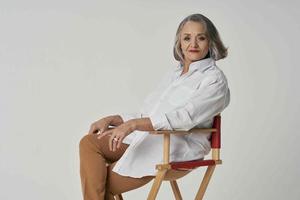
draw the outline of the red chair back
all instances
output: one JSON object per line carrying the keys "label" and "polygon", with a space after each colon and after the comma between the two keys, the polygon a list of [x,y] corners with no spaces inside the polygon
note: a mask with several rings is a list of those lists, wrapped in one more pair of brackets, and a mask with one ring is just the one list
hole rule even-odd
{"label": "red chair back", "polygon": [[218,129],[217,130],[214,134],[213,132],[210,139],[211,143],[211,148],[216,148],[220,149],[221,147],[221,117],[222,116],[218,115],[214,117],[213,124],[212,128]]}

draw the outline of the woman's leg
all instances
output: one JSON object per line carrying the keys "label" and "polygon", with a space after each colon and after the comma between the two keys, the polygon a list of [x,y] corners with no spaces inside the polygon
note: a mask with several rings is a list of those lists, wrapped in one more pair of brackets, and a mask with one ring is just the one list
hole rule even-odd
{"label": "woman's leg", "polygon": [[[140,187],[146,184],[152,180],[155,176],[145,176],[140,178],[136,178],[124,176],[118,174],[112,171],[112,170],[115,165],[117,160],[119,160],[126,150],[129,145],[122,143],[121,147],[114,152],[110,151],[108,145],[109,136],[102,137],[101,140],[97,139],[97,135],[86,135],[81,139],[80,144],[80,173],[81,177],[82,189],[84,200],[114,200],[114,195],[120,194]],[[183,176],[190,172],[185,171],[171,170],[166,173],[166,178],[169,179],[168,177],[178,178]],[[113,163],[109,165],[107,163]]]}
{"label": "woman's leg", "polygon": [[82,191],[84,200],[104,200],[106,191],[105,190],[106,186],[107,174],[107,163],[111,163],[117,161],[123,154],[126,150],[129,145],[122,143],[119,149],[114,152],[109,150],[108,144],[109,136],[102,137],[99,141],[96,134],[92,134],[90,135],[86,135],[81,139],[79,144],[80,164],[80,172]]}

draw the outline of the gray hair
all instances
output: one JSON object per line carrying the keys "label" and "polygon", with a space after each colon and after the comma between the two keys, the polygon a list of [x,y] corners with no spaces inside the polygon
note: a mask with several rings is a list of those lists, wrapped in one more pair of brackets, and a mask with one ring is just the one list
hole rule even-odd
{"label": "gray hair", "polygon": [[184,20],[180,23],[176,33],[175,39],[175,43],[173,49],[173,54],[176,60],[183,64],[184,60],[184,56],[181,49],[180,44],[180,34],[182,29],[186,22],[190,21],[197,22],[201,23],[204,27],[206,36],[208,37],[209,45],[209,57],[213,58],[215,60],[224,59],[227,55],[227,49],[224,45],[219,35],[218,31],[214,25],[208,18],[201,14],[192,14],[183,19]]}

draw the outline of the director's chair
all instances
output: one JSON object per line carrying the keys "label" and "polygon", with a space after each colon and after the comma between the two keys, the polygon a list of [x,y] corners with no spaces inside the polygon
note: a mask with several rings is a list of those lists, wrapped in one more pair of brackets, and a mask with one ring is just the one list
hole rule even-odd
{"label": "director's chair", "polygon": [[[151,189],[148,195],[147,200],[155,200],[158,192],[160,188],[162,181],[170,181],[171,186],[176,200],[183,200],[176,180],[184,176],[177,177],[175,176],[173,177],[168,175],[169,170],[185,170],[190,171],[194,169],[199,167],[203,167],[207,166],[207,168],[197,193],[194,200],[202,200],[205,192],[213,173],[215,168],[217,164],[222,164],[222,160],[220,160],[221,134],[221,118],[220,114],[214,117],[213,124],[212,128],[194,128],[188,131],[172,131],[168,130],[154,131],[149,131],[150,134],[159,135],[163,134],[164,139],[163,148],[163,163],[156,165],[157,172]],[[179,134],[181,135],[186,134],[190,134],[191,132],[200,134],[206,132],[212,132],[210,139],[212,151],[211,149],[212,154],[211,159],[205,160],[201,159],[197,160],[177,162],[169,162],[170,142],[170,134]],[[120,194],[115,196],[117,200],[123,200],[122,195]]]}

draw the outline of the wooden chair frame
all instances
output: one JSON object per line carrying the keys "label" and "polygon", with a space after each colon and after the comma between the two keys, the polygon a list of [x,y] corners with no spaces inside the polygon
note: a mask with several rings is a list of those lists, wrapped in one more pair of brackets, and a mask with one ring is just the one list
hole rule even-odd
{"label": "wooden chair frame", "polygon": [[[163,163],[156,165],[157,173],[156,175],[150,191],[148,195],[147,200],[155,200],[161,185],[162,181],[170,181],[171,186],[176,200],[182,200],[182,198],[176,179],[165,179],[165,176],[168,171],[172,169],[179,170],[189,170],[194,169],[200,167],[207,166],[207,168],[195,198],[195,200],[202,200],[208,185],[216,166],[222,164],[222,160],[220,160],[221,134],[221,117],[219,113],[218,115],[214,117],[213,128],[194,128],[188,131],[172,131],[168,130],[154,131],[149,131],[150,134],[159,135],[163,135],[164,139],[163,148]],[[192,133],[204,133],[211,132],[212,134],[210,139],[212,148],[211,155],[211,159],[207,160],[198,160],[178,162],[169,162],[170,144],[170,134],[178,134],[183,135]],[[123,200],[122,195],[120,194],[115,196],[117,200]]]}

